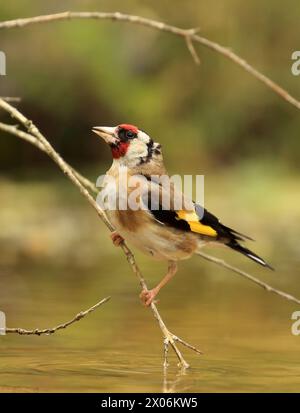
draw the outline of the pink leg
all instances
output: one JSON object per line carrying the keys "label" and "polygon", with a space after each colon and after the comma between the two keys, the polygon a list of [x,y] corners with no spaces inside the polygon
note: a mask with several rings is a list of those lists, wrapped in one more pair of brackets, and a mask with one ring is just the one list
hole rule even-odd
{"label": "pink leg", "polygon": [[142,302],[145,306],[150,306],[151,304],[154,300],[157,294],[158,294],[162,287],[166,285],[175,274],[177,271],[177,263],[174,261],[169,261],[168,270],[167,274],[165,276],[156,287],[150,290],[142,290],[141,295],[140,293],[140,298]]}
{"label": "pink leg", "polygon": [[124,240],[124,238],[120,236],[117,232],[118,231],[113,231],[110,235],[114,245],[118,247]]}

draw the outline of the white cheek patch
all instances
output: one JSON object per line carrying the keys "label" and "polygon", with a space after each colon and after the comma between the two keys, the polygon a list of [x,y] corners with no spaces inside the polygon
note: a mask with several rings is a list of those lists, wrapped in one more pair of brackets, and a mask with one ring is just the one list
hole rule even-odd
{"label": "white cheek patch", "polygon": [[149,136],[144,132],[143,131],[139,131],[138,134],[138,139],[145,143],[145,144],[149,143],[150,139],[151,140]]}
{"label": "white cheek patch", "polygon": [[142,142],[141,140],[135,139],[133,140],[132,140],[125,156],[125,158],[129,161],[135,159],[135,160],[138,158],[147,156],[148,152],[148,149],[146,143]]}

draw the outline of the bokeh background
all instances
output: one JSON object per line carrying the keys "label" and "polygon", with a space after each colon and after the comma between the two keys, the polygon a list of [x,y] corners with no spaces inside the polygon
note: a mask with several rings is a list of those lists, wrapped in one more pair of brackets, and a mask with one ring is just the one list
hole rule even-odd
{"label": "bokeh background", "polygon": [[[114,125],[124,122],[138,125],[163,145],[164,156],[170,173],[205,175],[205,206],[230,226],[250,235],[257,240],[251,247],[275,266],[277,272],[271,273],[229,251],[214,252],[276,286],[299,296],[299,256],[300,202],[299,183],[300,117],[299,112],[237,66],[209,50],[196,45],[201,61],[201,67],[195,65],[182,39],[144,27],[106,21],[78,20],[51,23],[1,31],[0,47],[7,55],[7,76],[0,76],[0,96],[21,96],[18,108],[36,123],[63,157],[92,180],[110,167],[109,149],[91,133],[91,127],[97,125]],[[47,327],[66,320],[106,295],[112,295],[112,300],[89,318],[61,333],[50,337],[29,337],[7,336],[0,339],[1,391],[161,391],[163,386],[160,332],[150,314],[139,305],[138,285],[121,253],[112,247],[106,229],[85,201],[47,157],[35,148],[0,131],[0,309],[6,312],[8,325],[28,328]],[[195,257],[183,263],[177,276],[161,294],[160,308],[166,322],[175,333],[204,349],[206,354],[201,360],[193,354],[185,355],[195,368],[186,375],[178,377],[175,368],[167,385],[169,391],[298,391],[300,386],[299,353],[300,338],[291,335],[291,314],[297,307]],[[295,0],[254,1],[246,3],[239,0],[218,1],[174,0],[148,1],[144,0],[62,1],[43,2],[19,0],[0,4],[0,21],[62,11],[116,11],[139,15],[186,28],[200,27],[202,35],[231,48],[294,95],[300,98],[300,78],[291,74],[291,53],[299,48],[299,3]],[[137,252],[138,261],[150,286],[157,282],[165,270],[164,265],[150,261]],[[14,123],[4,113],[0,113],[0,121]]]}

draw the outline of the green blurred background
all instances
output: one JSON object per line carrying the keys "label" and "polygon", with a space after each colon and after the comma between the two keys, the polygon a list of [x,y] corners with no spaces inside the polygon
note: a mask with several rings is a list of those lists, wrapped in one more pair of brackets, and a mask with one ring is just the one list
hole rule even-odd
{"label": "green blurred background", "polygon": [[[114,125],[124,122],[138,125],[163,145],[164,157],[170,173],[205,175],[205,207],[220,216],[224,223],[252,236],[258,241],[250,247],[276,266],[276,274],[271,274],[231,252],[215,251],[219,255],[281,288],[300,295],[299,276],[299,258],[300,200],[299,185],[300,117],[299,112],[237,66],[209,50],[196,46],[202,62],[200,68],[195,65],[182,39],[144,27],[106,21],[79,20],[52,23],[0,31],[0,48],[7,56],[7,76],[0,76],[0,96],[19,96],[23,100],[16,106],[36,123],[63,157],[94,181],[110,166],[110,152],[90,131],[94,125]],[[112,301],[81,324],[53,337],[6,337],[0,340],[2,372],[0,376],[0,387],[5,390],[44,391],[57,390],[80,391],[161,391],[160,353],[161,346],[159,333],[154,323],[138,302],[138,286],[122,255],[111,246],[107,231],[86,202],[43,153],[14,137],[0,132],[0,289],[1,309],[7,313],[9,326],[46,327],[66,319],[106,295],[113,295]],[[161,295],[160,308],[173,330],[209,353],[202,361],[189,354],[195,368],[175,390],[198,391],[275,391],[282,388],[281,377],[286,376],[286,390],[298,390],[300,382],[297,366],[299,339],[290,334],[290,313],[298,308],[194,257],[182,264],[178,275]],[[20,0],[0,4],[0,21],[62,11],[116,11],[143,16],[185,28],[200,27],[202,35],[231,48],[294,95],[300,97],[300,78],[291,74],[291,53],[299,48],[299,3],[295,0],[254,1],[246,3],[240,0],[214,1],[151,1],[133,0],[37,2]],[[164,265],[153,263],[138,253],[137,258],[151,286],[163,275]],[[0,121],[14,123],[5,113],[0,113]]]}

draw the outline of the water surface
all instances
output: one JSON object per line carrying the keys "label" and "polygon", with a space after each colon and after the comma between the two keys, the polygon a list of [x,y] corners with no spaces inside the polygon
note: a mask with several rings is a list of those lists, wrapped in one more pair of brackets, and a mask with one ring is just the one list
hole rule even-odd
{"label": "water surface", "polygon": [[[183,374],[177,369],[177,360],[170,349],[170,368],[165,378],[162,366],[162,336],[151,311],[142,307],[138,298],[139,290],[138,283],[121,252],[112,246],[107,231],[94,214],[78,196],[77,192],[68,191],[69,186],[49,185],[34,183],[13,184],[1,182],[2,201],[0,216],[0,309],[6,313],[8,327],[47,328],[70,319],[81,310],[86,309],[108,295],[112,297],[109,302],[79,322],[51,336],[26,336],[12,335],[0,336],[0,390],[12,392],[158,392],[162,391],[211,392],[271,392],[300,390],[300,336],[291,335],[291,314],[300,307],[260,288],[246,280],[197,257],[181,263],[178,273],[160,295],[159,310],[170,331],[203,350],[204,355],[200,356],[182,347],[183,354],[192,367]],[[276,272],[266,270],[230,251],[217,251],[213,252],[277,287],[300,297],[298,235],[298,204],[291,194],[285,215],[275,213],[284,209],[284,201],[280,205],[267,198],[265,203],[256,204],[256,215],[250,214],[246,204],[252,199],[245,197],[246,190],[239,186],[244,196],[235,196],[245,214],[235,217],[223,201],[224,213],[236,227],[247,229],[260,240],[251,246],[274,265]],[[166,271],[165,264],[155,262],[137,253],[137,260],[150,286],[154,286]],[[282,230],[289,232],[289,237],[282,238]],[[220,205],[218,199],[211,204]],[[273,204],[273,217],[269,213]],[[293,226],[287,227],[292,218]]]}

